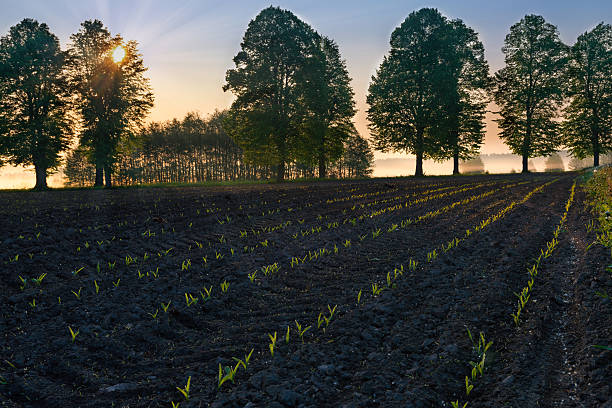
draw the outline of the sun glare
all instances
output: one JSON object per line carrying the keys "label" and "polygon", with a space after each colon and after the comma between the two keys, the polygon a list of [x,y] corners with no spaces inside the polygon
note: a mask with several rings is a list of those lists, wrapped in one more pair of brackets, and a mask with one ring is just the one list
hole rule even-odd
{"label": "sun glare", "polygon": [[126,54],[125,50],[122,46],[118,46],[113,50],[112,55],[112,57],[115,63],[119,63],[122,62]]}

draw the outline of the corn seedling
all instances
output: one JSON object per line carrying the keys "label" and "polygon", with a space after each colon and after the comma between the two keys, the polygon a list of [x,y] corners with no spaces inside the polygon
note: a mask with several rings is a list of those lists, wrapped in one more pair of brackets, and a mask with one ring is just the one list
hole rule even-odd
{"label": "corn seedling", "polygon": [[238,366],[242,365],[245,370],[247,369],[250,361],[250,359],[254,350],[255,349],[251,349],[250,353],[247,356],[246,354],[244,360],[239,359],[235,357],[232,357],[233,360],[237,362],[237,366]]}
{"label": "corn seedling", "polygon": [[79,292],[71,291],[79,301],[81,298],[81,293],[82,287],[80,287],[78,291]]}
{"label": "corn seedling", "polygon": [[117,278],[119,279],[115,282],[112,282],[114,287],[116,288],[118,287],[120,282],[120,278]]}
{"label": "corn seedling", "polygon": [[23,291],[25,288],[27,284],[27,279],[26,279],[19,275],[18,277],[20,281],[23,284],[20,287],[21,290]]}
{"label": "corn seedling", "polygon": [[68,328],[71,335],[72,342],[74,343],[77,336],[80,332],[78,329],[76,332],[69,326]]}
{"label": "corn seedling", "polygon": [[373,296],[377,296],[378,295],[382,292],[383,288],[378,286],[378,284],[376,283],[372,283],[372,292]]}
{"label": "corn seedling", "polygon": [[465,378],[465,386],[466,396],[469,396],[470,393],[474,386],[474,385],[469,383],[469,379],[467,375]]}
{"label": "corn seedling", "polygon": [[272,357],[274,356],[274,353],[277,336],[277,332],[274,332],[274,335],[268,334],[269,338],[270,338],[271,342],[269,345],[269,349]]}
{"label": "corn seedling", "polygon": [[185,296],[187,307],[189,307],[193,304],[197,304],[198,298],[193,296],[193,295],[186,293],[185,292]]}
{"label": "corn seedling", "polygon": [[255,271],[247,275],[250,281],[251,282],[253,283],[257,273],[257,271]]}
{"label": "corn seedling", "polygon": [[157,320],[159,309],[155,309],[157,310],[153,313],[149,313],[149,315],[151,315],[154,320]]}
{"label": "corn seedling", "polygon": [[233,369],[229,366],[226,366],[224,371],[222,368],[221,364],[219,363],[218,385],[219,389],[226,381],[231,380],[233,384],[234,382],[234,377],[236,373],[240,363],[237,364]]}
{"label": "corn seedling", "polygon": [[290,338],[290,326],[287,326],[287,331],[285,336],[285,340],[288,345]]}
{"label": "corn seedling", "polygon": [[185,271],[190,269],[189,268],[191,265],[191,261],[192,260],[188,259],[184,261],[183,260],[181,267],[181,271]]}
{"label": "corn seedling", "polygon": [[177,390],[182,394],[186,401],[189,401],[190,388],[190,384],[191,376],[189,376],[186,384],[184,388],[176,387]]}
{"label": "corn seedling", "polygon": [[357,304],[360,304],[360,302],[362,294],[362,290],[360,289],[357,296]]}
{"label": "corn seedling", "polygon": [[177,402],[176,404],[174,401],[171,401],[171,404],[172,408],[179,408],[180,403]]}
{"label": "corn seedling", "polygon": [[228,283],[225,279],[220,285],[222,293],[226,293],[228,291],[229,287],[229,281]]}
{"label": "corn seedling", "polygon": [[72,275],[75,276],[76,276],[86,267],[82,267],[78,269],[72,271]]}
{"label": "corn seedling", "polygon": [[114,269],[116,265],[116,261],[114,262],[108,262],[108,264],[109,270],[113,270]]}
{"label": "corn seedling", "polygon": [[296,320],[296,321],[295,321],[298,332],[300,338],[302,343],[304,343],[304,341],[303,337],[307,330],[308,331],[311,327],[312,326],[308,326],[303,329],[302,330],[302,326]]}
{"label": "corn seedling", "polygon": [[29,305],[33,308],[37,307],[36,306],[36,301],[34,297],[31,302],[28,302]]}
{"label": "corn seedling", "polygon": [[164,312],[167,313],[168,311],[168,309],[171,303],[171,301],[168,301],[167,305],[162,302],[161,301],[161,306]]}
{"label": "corn seedling", "polygon": [[451,401],[451,404],[452,408],[466,408],[468,404],[468,402],[465,402],[461,407],[458,400],[454,401]]}

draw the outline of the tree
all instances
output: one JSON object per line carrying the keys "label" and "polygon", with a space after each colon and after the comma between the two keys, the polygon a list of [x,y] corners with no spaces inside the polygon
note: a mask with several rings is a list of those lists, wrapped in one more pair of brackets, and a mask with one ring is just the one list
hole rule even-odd
{"label": "tree", "polygon": [[7,161],[15,165],[34,165],[36,177],[35,189],[47,189],[47,175],[59,166],[61,159],[60,153],[68,148],[72,131],[72,125],[68,113],[70,107],[64,72],[65,53],[61,51],[58,38],[50,32],[48,26],[31,19],[24,19],[18,24],[10,28],[9,34],[0,39],[0,153],[6,156]]}
{"label": "tree", "polygon": [[[148,79],[143,75],[147,70],[139,53],[135,41],[124,42],[120,35],[112,37],[110,33],[99,20],[82,22],[80,31],[71,36],[72,43],[69,51],[71,55],[70,76],[76,98],[76,104],[82,119],[80,141],[81,145],[89,149],[91,159],[96,167],[95,186],[102,186],[103,177],[107,187],[112,185],[112,168],[116,159],[118,147],[122,138],[131,137],[140,126],[153,105],[153,96]],[[113,60],[113,53],[119,46],[125,53],[120,61]]]}
{"label": "tree", "polygon": [[548,155],[555,151],[560,144],[559,129],[556,119],[559,115],[559,107],[563,100],[562,79],[567,60],[567,47],[560,41],[557,29],[554,25],[545,22],[543,17],[535,15],[528,15],[510,28],[510,33],[506,36],[503,49],[505,56],[505,66],[495,74],[494,100],[500,108],[498,124],[501,129],[500,137],[514,153],[522,156],[522,172],[528,172],[528,158]]}
{"label": "tree", "polygon": [[233,60],[236,67],[227,71],[224,91],[231,91],[236,96],[225,124],[228,132],[244,150],[246,157],[261,164],[277,164],[277,180],[284,180],[286,164],[295,156],[292,148],[299,133],[301,89],[298,82],[309,57],[314,56],[317,35],[312,28],[289,11],[274,7],[268,7],[260,12],[250,23],[244,35],[240,50]]}
{"label": "tree", "polygon": [[565,166],[561,157],[559,154],[555,152],[546,159],[545,164],[545,172],[550,172],[565,171]]}
{"label": "tree", "polygon": [[404,151],[416,155],[416,176],[423,176],[423,158],[440,156],[441,145],[434,130],[438,127],[437,122],[441,101],[440,95],[441,83],[448,80],[449,73],[445,65],[447,60],[449,50],[447,34],[448,21],[435,9],[425,8],[411,13],[400,26],[395,29],[391,36],[391,49],[372,78],[367,99],[369,106],[368,117],[375,148],[382,151]]}
{"label": "tree", "polygon": [[490,85],[489,68],[484,56],[484,48],[475,31],[464,24],[461,19],[449,21],[447,39],[450,47],[449,52],[445,60],[448,71],[447,80],[442,83],[445,88],[439,91],[442,108],[437,111],[439,118],[437,122],[439,137],[442,144],[438,159],[453,158],[453,174],[459,174],[459,161],[472,159],[477,155],[484,136],[484,118],[488,101],[488,92]]}
{"label": "tree", "polygon": [[350,78],[345,63],[341,58],[339,48],[335,42],[326,37],[317,37],[317,51],[312,58],[308,58],[306,67],[302,72],[303,77],[297,82],[304,89],[300,92],[303,96],[303,116],[301,130],[303,137],[299,139],[299,148],[298,155],[306,162],[318,164],[320,178],[326,178],[328,163],[336,161],[342,154],[344,142],[353,134],[354,127],[351,120],[355,113],[354,93],[350,85]]}
{"label": "tree", "polygon": [[373,171],[372,167],[374,162],[374,155],[370,148],[368,141],[364,138],[360,136],[356,129],[354,129],[344,143],[344,151],[338,165],[340,174],[338,175],[341,177],[357,178],[370,177]]}
{"label": "tree", "polygon": [[612,149],[612,25],[600,23],[594,29],[579,36],[575,44],[571,47],[567,79],[567,96],[571,99],[564,112],[565,120],[562,126],[565,144],[574,156],[580,159],[593,155],[593,165],[598,167],[600,155]]}

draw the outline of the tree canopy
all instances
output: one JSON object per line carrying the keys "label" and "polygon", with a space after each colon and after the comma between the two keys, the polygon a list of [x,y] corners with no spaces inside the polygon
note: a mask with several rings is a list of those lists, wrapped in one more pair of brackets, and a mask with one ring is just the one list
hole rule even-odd
{"label": "tree canopy", "polygon": [[[76,101],[76,107],[80,115],[81,123],[80,144],[88,150],[90,158],[96,167],[96,176],[95,185],[102,185],[103,174],[107,187],[111,186],[112,167],[116,159],[118,146],[122,138],[130,137],[141,124],[153,105],[153,98],[148,79],[143,75],[147,70],[139,53],[135,41],[124,42],[120,35],[112,36],[99,19],[82,22],[80,31],[71,36],[71,45],[69,50],[71,62],[69,74]],[[120,61],[114,61],[112,55],[116,47],[123,47],[126,56]]]}
{"label": "tree canopy", "polygon": [[569,148],[573,156],[582,159],[588,156],[593,156],[593,165],[598,167],[600,155],[612,150],[612,25],[600,23],[594,29],[579,36],[576,42],[570,49],[570,56],[566,84],[566,93],[569,98],[569,102],[564,112],[565,119],[563,127],[564,142]]}
{"label": "tree canopy", "polygon": [[70,103],[64,71],[65,53],[61,51],[58,38],[50,32],[48,26],[31,19],[25,19],[9,29],[9,34],[0,39],[0,155],[4,155],[9,163],[16,165],[34,165],[36,176],[36,189],[43,189],[47,187],[46,178],[49,172],[58,167],[61,161],[60,153],[68,148],[72,130],[72,123],[69,115]]}
{"label": "tree canopy", "polygon": [[477,91],[486,85],[487,69],[482,47],[474,32],[459,21],[450,21],[435,9],[424,8],[410,14],[392,33],[390,42],[391,48],[372,80],[367,98],[369,106],[368,115],[375,148],[382,151],[401,151],[414,154],[416,158],[415,176],[423,176],[423,160],[427,158],[439,159],[455,155],[467,157],[472,155],[481,138],[481,124],[484,106],[480,99],[471,99]]}
{"label": "tree canopy", "polygon": [[552,154],[561,144],[558,119],[563,98],[563,75],[567,61],[567,47],[560,41],[557,27],[545,21],[543,17],[535,15],[528,15],[512,26],[504,41],[505,66],[495,74],[495,82],[494,99],[500,109],[498,123],[501,130],[500,137],[514,153],[521,155],[523,160],[522,171],[528,173],[528,158]]}

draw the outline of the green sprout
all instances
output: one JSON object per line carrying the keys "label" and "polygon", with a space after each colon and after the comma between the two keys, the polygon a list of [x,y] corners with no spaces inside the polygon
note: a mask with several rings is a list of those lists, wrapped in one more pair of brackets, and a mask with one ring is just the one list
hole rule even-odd
{"label": "green sprout", "polygon": [[81,298],[81,293],[82,287],[80,287],[78,291],[79,292],[71,291],[79,301]]}
{"label": "green sprout", "polygon": [[167,313],[168,311],[168,309],[171,303],[171,301],[168,301],[167,305],[166,303],[165,305],[162,301],[161,303],[162,311],[163,309],[164,313]]}
{"label": "green sprout", "polygon": [[300,338],[302,343],[304,343],[304,341],[303,337],[307,330],[308,331],[311,327],[312,326],[308,326],[303,329],[302,330],[302,326],[297,322],[299,321],[295,320],[296,325],[298,332]]}
{"label": "green sprout", "polygon": [[269,345],[269,349],[272,357],[274,356],[274,351],[277,337],[277,333],[275,330],[274,335],[268,334],[269,338],[270,338],[271,342]]}
{"label": "green sprout", "polygon": [[80,332],[80,330],[77,330],[76,332],[69,326],[68,328],[71,335],[72,341],[74,343],[77,336]]}
{"label": "green sprout", "polygon": [[362,290],[360,289],[357,296],[357,303],[360,304],[360,302],[362,294]]}
{"label": "green sprout", "polygon": [[182,394],[186,401],[189,401],[190,386],[191,376],[189,376],[187,382],[187,383],[184,388],[176,387],[177,390]]}
{"label": "green sprout", "polygon": [[230,283],[226,281],[228,280],[224,280],[220,285],[222,292],[222,293],[226,293],[228,291]]}
{"label": "green sprout", "polygon": [[[230,366],[226,366],[224,371],[222,368],[221,364],[219,362],[218,386],[219,389],[227,380],[231,380],[233,384],[234,382],[234,377],[240,365],[240,363],[236,363],[238,364],[232,369]],[[225,375],[224,373],[225,370]]]}

